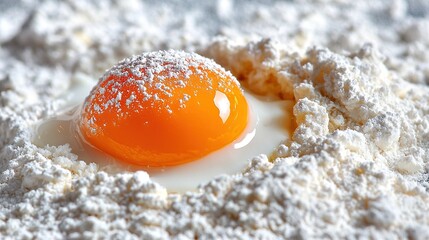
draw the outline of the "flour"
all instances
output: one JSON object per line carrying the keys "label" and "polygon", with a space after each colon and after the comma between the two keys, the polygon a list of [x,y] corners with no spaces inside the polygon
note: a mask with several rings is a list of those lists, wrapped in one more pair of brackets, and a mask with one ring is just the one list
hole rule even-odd
{"label": "flour", "polygon": [[[166,1],[156,6],[149,2],[82,1],[4,2],[0,7],[0,63],[0,237],[8,239],[95,239],[99,238],[128,239],[248,238],[265,239],[292,238],[324,238],[427,239],[429,235],[428,177],[429,135],[429,71],[428,4],[424,1],[320,1],[274,2],[222,1],[194,5],[189,2]],[[146,172],[109,174],[99,170],[97,165],[81,161],[68,145],[37,147],[31,142],[33,124],[57,113],[67,104],[62,97],[77,81],[97,81],[103,72],[121,59],[143,52],[170,48],[194,51],[211,58],[230,71],[249,91],[274,99],[290,99],[296,102],[293,111],[297,127],[291,139],[279,144],[271,155],[259,155],[249,160],[249,167],[236,175],[223,175],[203,184],[197,191],[180,194],[169,193],[164,187],[152,181]]]}

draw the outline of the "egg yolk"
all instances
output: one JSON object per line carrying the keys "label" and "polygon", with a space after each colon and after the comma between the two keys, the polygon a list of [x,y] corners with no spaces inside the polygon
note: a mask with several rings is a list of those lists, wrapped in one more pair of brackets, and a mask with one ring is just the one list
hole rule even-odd
{"label": "egg yolk", "polygon": [[213,61],[198,55],[177,51],[170,50],[147,53],[124,60],[105,73],[86,99],[82,108],[78,122],[78,127],[81,135],[86,142],[98,149],[128,163],[152,167],[156,167],[176,165],[192,161],[223,147],[238,138],[246,127],[248,119],[248,106],[237,79]]}

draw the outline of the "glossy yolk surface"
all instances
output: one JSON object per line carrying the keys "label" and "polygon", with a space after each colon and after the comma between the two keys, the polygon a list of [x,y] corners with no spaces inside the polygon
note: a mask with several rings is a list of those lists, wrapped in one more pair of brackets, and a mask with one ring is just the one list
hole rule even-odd
{"label": "glossy yolk surface", "polygon": [[248,117],[248,106],[238,83],[235,78],[221,67],[212,61],[195,54],[189,54],[182,52],[169,51],[150,53],[121,63],[106,73],[85,101],[78,123],[81,134],[88,143],[122,161],[139,165],[156,167],[180,164],[195,160],[232,142],[240,135],[247,125]]}

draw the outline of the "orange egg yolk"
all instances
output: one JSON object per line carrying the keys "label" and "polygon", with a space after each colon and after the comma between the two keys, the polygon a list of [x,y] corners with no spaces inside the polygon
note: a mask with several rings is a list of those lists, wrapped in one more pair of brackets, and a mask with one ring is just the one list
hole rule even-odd
{"label": "orange egg yolk", "polygon": [[176,165],[192,161],[202,157],[229,144],[239,137],[247,125],[248,117],[248,105],[237,80],[228,72],[213,61],[195,54],[172,50],[147,53],[124,60],[106,72],[85,100],[78,122],[79,132],[87,143],[121,161],[144,166],[155,167]]}

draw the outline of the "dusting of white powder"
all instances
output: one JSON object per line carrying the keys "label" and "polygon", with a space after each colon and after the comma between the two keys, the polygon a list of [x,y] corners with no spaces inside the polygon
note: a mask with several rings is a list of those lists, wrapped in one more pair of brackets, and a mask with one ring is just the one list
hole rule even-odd
{"label": "dusting of white powder", "polygon": [[[429,239],[429,143],[429,47],[428,28],[429,4],[422,0],[368,1],[272,1],[266,2],[233,0],[209,1],[195,5],[189,1],[167,1],[154,5],[149,1],[3,1],[0,5],[0,196],[0,239],[11,239],[276,239],[280,238],[303,239],[407,239]],[[37,122],[60,112],[66,103],[61,97],[74,83],[86,79],[98,79],[103,72],[121,59],[143,52],[169,48],[195,51],[214,60],[234,74],[249,91],[274,98],[296,100],[293,111],[297,127],[292,138],[275,147],[273,154],[255,156],[243,172],[233,176],[220,176],[203,185],[196,191],[179,195],[169,193],[144,172],[109,174],[99,170],[97,164],[88,164],[74,154],[68,145],[37,147],[31,143],[32,128]],[[119,101],[115,98],[105,106],[93,106],[96,113],[113,106]],[[133,95],[127,98],[117,95],[127,105],[134,101]]]}

